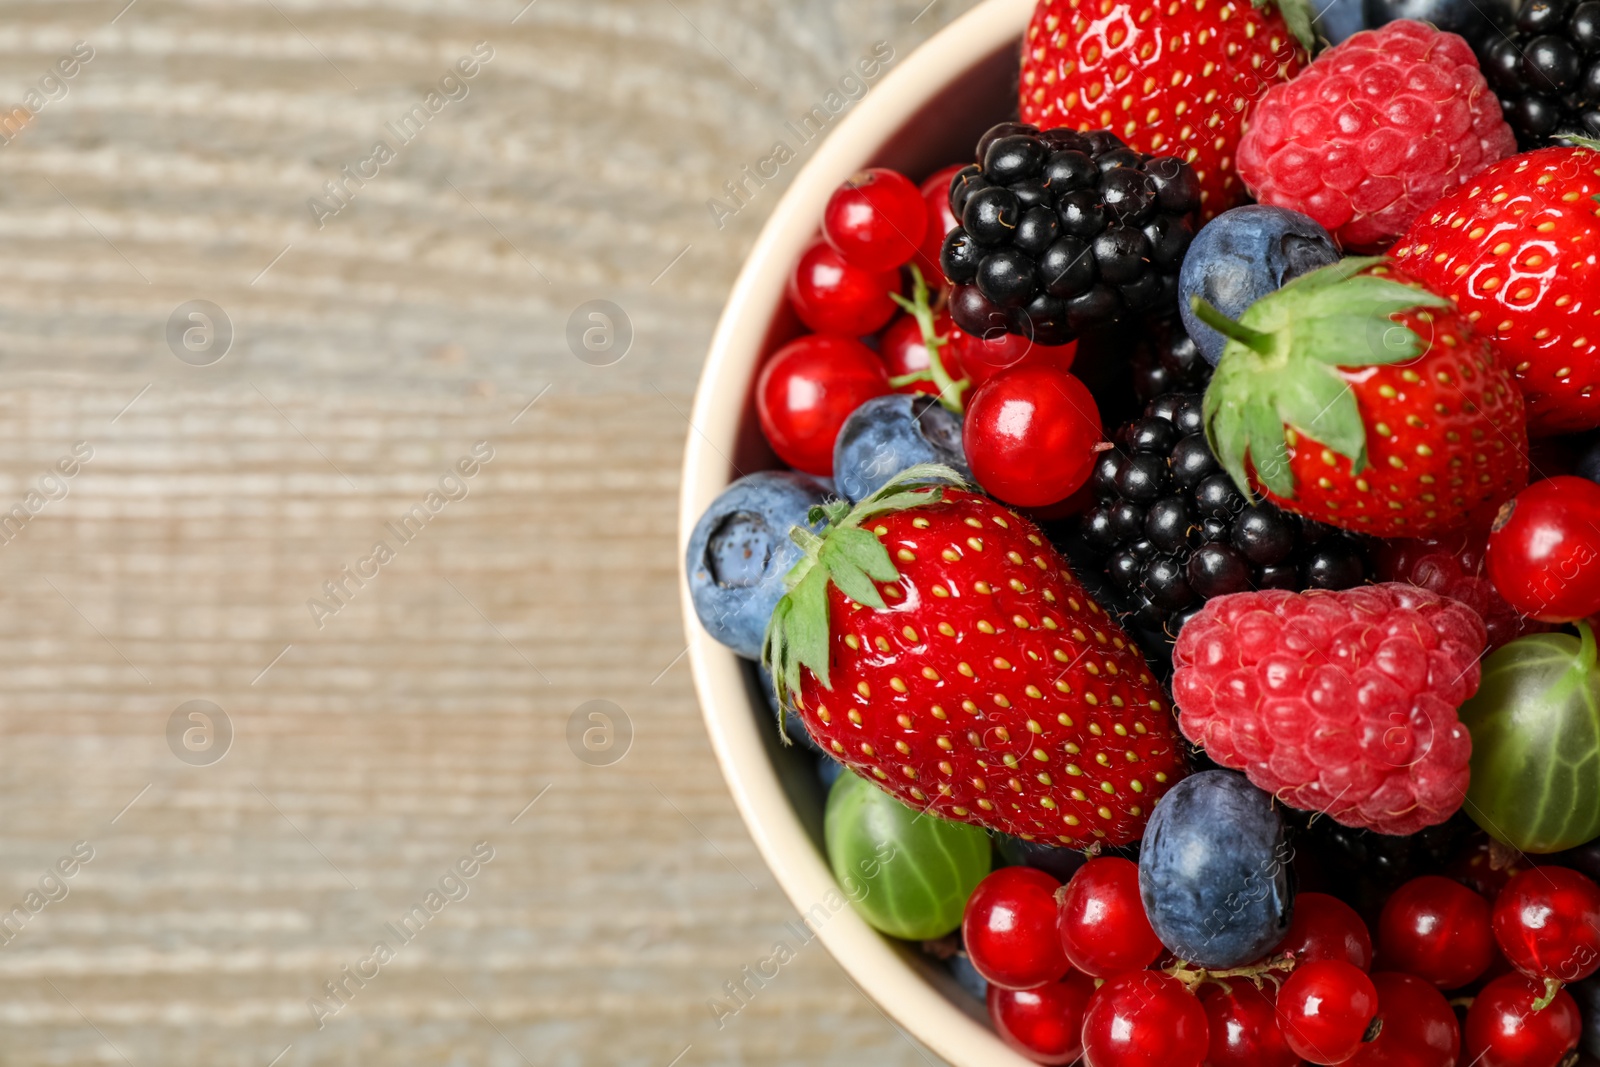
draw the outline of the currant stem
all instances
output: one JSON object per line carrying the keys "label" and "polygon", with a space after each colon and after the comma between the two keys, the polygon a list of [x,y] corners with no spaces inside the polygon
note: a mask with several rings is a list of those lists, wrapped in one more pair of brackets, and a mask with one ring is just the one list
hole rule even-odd
{"label": "currant stem", "polygon": [[1532,1003],[1533,1011],[1542,1011],[1550,1005],[1563,987],[1563,983],[1558,979],[1547,977],[1544,980],[1545,993]]}
{"label": "currant stem", "polygon": [[[971,384],[969,379],[952,380],[942,361],[939,350],[950,340],[936,333],[933,311],[929,299],[929,291],[918,267],[912,263],[913,297],[910,301],[899,294],[891,294],[891,298],[917,321],[929,359],[929,374],[938,390],[937,399],[941,405],[958,416],[964,412],[963,393]],[[890,384],[897,387],[921,379],[921,374],[909,374],[891,379]]]}
{"label": "currant stem", "polygon": [[1274,344],[1271,335],[1254,330],[1229,318],[1202,298],[1197,295],[1191,299],[1191,307],[1203,323],[1230,339],[1238,342],[1263,355],[1272,355]]}
{"label": "currant stem", "polygon": [[1180,960],[1162,971],[1179,980],[1192,993],[1208,981],[1222,986],[1226,990],[1230,989],[1224,979],[1233,978],[1244,978],[1260,989],[1265,979],[1277,984],[1282,981],[1283,973],[1293,969],[1297,960],[1291,955],[1285,954],[1260,963],[1231,968],[1213,969],[1189,966],[1187,961]]}

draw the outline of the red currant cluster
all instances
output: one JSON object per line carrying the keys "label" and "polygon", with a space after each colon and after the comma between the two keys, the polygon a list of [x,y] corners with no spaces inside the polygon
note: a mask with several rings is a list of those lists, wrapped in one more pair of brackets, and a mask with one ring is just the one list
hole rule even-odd
{"label": "red currant cluster", "polygon": [[1070,1064],[1082,1059],[1091,1067],[1292,1067],[1305,1063],[1359,1067],[1553,1067],[1570,1062],[1582,1032],[1578,1007],[1564,986],[1600,970],[1600,886],[1583,874],[1561,867],[1528,868],[1505,879],[1490,898],[1454,879],[1430,874],[1401,884],[1382,908],[1376,944],[1358,912],[1332,895],[1300,893],[1283,940],[1261,961],[1225,970],[1205,970],[1171,956],[1154,933],[1140,895],[1138,867],[1128,859],[1106,856],[1089,860],[1064,885],[1036,867],[1007,867],[988,876],[970,896],[961,928],[971,964],[988,983],[987,1004],[994,1026],[1008,1044],[1040,1064]]}
{"label": "red currant cluster", "polygon": [[997,498],[1022,507],[1046,506],[1067,498],[1086,481],[1102,430],[1095,399],[1070,371],[1077,344],[1041,345],[998,327],[987,335],[972,335],[953,325],[948,307],[951,287],[939,265],[940,245],[958,223],[950,204],[951,184],[962,167],[955,164],[932,175],[919,187],[897,171],[876,167],[857,174],[835,192],[825,210],[821,235],[803,252],[788,283],[789,304],[810,332],[780,348],[763,366],[756,392],[757,413],[766,439],[784,463],[810,474],[832,476],[834,444],[845,421],[864,402],[891,392],[929,394],[962,419],[963,446],[973,474]]}

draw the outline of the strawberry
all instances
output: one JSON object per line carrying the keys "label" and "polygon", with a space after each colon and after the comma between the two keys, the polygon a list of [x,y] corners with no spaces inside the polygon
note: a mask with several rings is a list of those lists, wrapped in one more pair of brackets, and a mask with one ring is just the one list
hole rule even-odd
{"label": "strawberry", "polygon": [[1081,130],[1108,129],[1138,152],[1181,156],[1192,166],[1201,185],[1202,222],[1243,201],[1245,191],[1235,172],[1234,159],[1249,105],[1273,85],[1289,80],[1305,62],[1312,38],[1309,0],[1277,0],[1275,8],[1264,0],[1139,0],[1040,0],[1025,38],[1020,79],[1020,119],[1044,129],[1065,126]]}
{"label": "strawberry", "polygon": [[1218,459],[1247,497],[1257,488],[1280,506],[1334,526],[1381,536],[1427,536],[1467,521],[1469,511],[1480,504],[1504,502],[1527,482],[1528,448],[1522,396],[1492,350],[1450,300],[1428,291],[1376,258],[1350,258],[1309,273],[1253,304],[1236,324],[1196,297],[1196,314],[1230,338],[1204,399],[1203,415],[1208,438]]}
{"label": "strawberry", "polygon": [[1185,773],[1184,755],[1167,699],[1135,646],[1084,589],[1034,524],[982,495],[930,482],[959,480],[950,469],[927,465],[911,468],[853,509],[839,501],[812,512],[827,524],[820,536],[798,527],[792,533],[806,554],[787,577],[791,589],[775,608],[763,652],[781,701],[793,705],[813,739],[865,778],[920,810],[1029,839],[1064,844],[1123,844],[1136,840],[1155,801]]}
{"label": "strawberry", "polygon": [[1452,297],[1480,331],[1492,340],[1503,362],[1512,369],[1526,399],[1530,432],[1537,434],[1565,433],[1600,426],[1600,142],[1583,142],[1588,147],[1552,147],[1512,157],[1490,167],[1422,214],[1400,239],[1392,254],[1396,264],[1437,292]]}

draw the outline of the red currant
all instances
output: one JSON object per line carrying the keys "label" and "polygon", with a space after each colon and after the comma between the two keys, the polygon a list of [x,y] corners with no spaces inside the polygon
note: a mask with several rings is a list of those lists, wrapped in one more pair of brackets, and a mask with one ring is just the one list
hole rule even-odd
{"label": "red currant", "polygon": [[1306,892],[1296,895],[1290,927],[1283,940],[1273,951],[1274,955],[1290,954],[1300,964],[1333,959],[1343,960],[1362,970],[1368,970],[1372,964],[1373,950],[1370,933],[1357,912],[1346,903],[1328,894]]}
{"label": "red currant", "polygon": [[1515,876],[1530,868],[1531,864],[1526,857],[1484,837],[1446,866],[1446,873],[1491,901],[1496,899],[1501,889]]}
{"label": "red currant", "polygon": [[883,168],[871,168],[858,173],[835,191],[824,210],[823,231],[828,244],[850,264],[868,271],[884,271],[896,268],[907,262],[918,249],[927,228],[927,210],[922,194],[909,179],[895,171]]}
{"label": "red currant", "polygon": [[825,242],[818,240],[804,251],[788,284],[789,298],[801,320],[813,331],[855,337],[875,333],[893,317],[896,306],[890,295],[899,292],[901,281],[898,270],[872,271],[848,264]]}
{"label": "red currant", "polygon": [[[891,379],[918,373],[918,378],[894,387],[895,392],[939,395],[939,389],[928,372],[931,364],[920,324],[913,315],[902,315],[893,322],[881,337],[878,352]],[[959,380],[965,375],[954,345],[948,343],[940,347],[940,358],[946,372],[952,380]],[[947,311],[935,313],[934,330],[940,336],[949,338],[954,328]]]}
{"label": "red currant", "polygon": [[1378,995],[1381,1028],[1377,1037],[1362,1047],[1343,1067],[1456,1067],[1461,1044],[1460,1027],[1448,1001],[1432,984],[1414,975],[1395,972],[1381,972],[1371,976]]}
{"label": "red currant", "polygon": [[1075,376],[1049,366],[1028,366],[1005,371],[980,386],[969,401],[963,431],[963,441],[973,475],[990,495],[1015,506],[1034,507],[1052,504],[1070,495],[1088,480],[1095,457],[1094,447],[1103,437],[1095,399]]}
{"label": "red currant", "polygon": [[1138,971],[1120,975],[1107,980],[1091,997],[1084,1020],[1083,1035],[1084,1058],[1089,1067],[1201,1067],[1209,1049],[1209,1026],[1206,1013],[1197,998],[1174,977],[1155,971]]}
{"label": "red currant", "polygon": [[890,392],[883,364],[871,349],[851,338],[810,334],[788,344],[767,361],[759,376],[756,392],[757,411],[762,430],[774,450],[788,465],[812,475],[832,476],[834,442],[845,419],[865,401]]}
{"label": "red currant", "polygon": [[1057,928],[1068,960],[1075,968],[1094,977],[1103,978],[1148,967],[1164,949],[1148,921],[1140,895],[1138,868],[1132,861],[1119,857],[1092,858],[1072,876],[1061,895]]}
{"label": "red currant", "polygon": [[1304,1059],[1323,1065],[1340,1063],[1356,1054],[1367,1037],[1378,1009],[1377,990],[1368,975],[1344,960],[1324,960],[1296,967],[1284,983],[1277,998],[1277,1021],[1291,1048]]}
{"label": "red currant", "polygon": [[987,992],[987,1004],[993,1026],[1005,1042],[1038,1064],[1061,1065],[1075,1063],[1082,1054],[1082,1029],[1085,1010],[1094,990],[1093,979],[1070,970],[1063,980],[1027,990],[1007,990],[991,984]]}
{"label": "red currant", "polygon": [[1516,969],[1531,977],[1569,983],[1583,980],[1600,969],[1600,886],[1582,873],[1558,866],[1529,869],[1511,879],[1496,899],[1493,910],[1493,934],[1502,952]]}
{"label": "red currant", "polygon": [[1494,948],[1490,905],[1486,899],[1460,883],[1435,874],[1412,879],[1399,887],[1385,904],[1379,922],[1379,942],[1383,965],[1421,977],[1442,989],[1459,989],[1481,976],[1493,962]]}
{"label": "red currant", "polygon": [[1068,963],[1054,930],[1057,909],[1054,894],[1061,884],[1045,872],[1029,867],[1007,867],[993,872],[981,881],[968,899],[962,922],[963,939],[971,964],[991,985],[1013,990],[1031,989],[1060,980],[1068,972]]}
{"label": "red currant", "polygon": [[939,265],[940,250],[947,234],[960,223],[949,207],[949,196],[951,181],[963,168],[963,164],[954,164],[935,173],[923,182],[919,189],[925,204],[927,224],[921,245],[913,261],[919,268],[931,287],[949,285]]}
{"label": "red currant", "polygon": [[1206,1067],[1300,1067],[1303,1061],[1289,1046],[1277,1024],[1274,1004],[1266,994],[1246,980],[1230,979],[1226,986],[1207,986],[1201,998],[1209,1023],[1209,1054]]}
{"label": "red currant", "polygon": [[1516,611],[1546,622],[1572,622],[1600,611],[1600,566],[1593,565],[1600,557],[1600,486],[1581,477],[1562,475],[1532,484],[1507,503],[1496,518],[1489,537],[1486,560],[1488,574],[1498,592]]}
{"label": "red currant", "polygon": [[1519,973],[1498,978],[1479,991],[1468,1011],[1463,1029],[1464,1060],[1473,1067],[1555,1067],[1565,1064],[1569,1053],[1577,1047],[1582,1025],[1576,1003],[1565,990],[1558,990],[1550,1003],[1541,1009],[1533,1006],[1545,993],[1544,983]]}
{"label": "red currant", "polygon": [[997,329],[984,336],[971,335],[956,326],[951,347],[957,350],[976,387],[1004,370],[1023,366],[1048,365],[1064,371],[1071,369],[1077,350],[1076,340],[1057,346],[1039,345],[1020,335]]}

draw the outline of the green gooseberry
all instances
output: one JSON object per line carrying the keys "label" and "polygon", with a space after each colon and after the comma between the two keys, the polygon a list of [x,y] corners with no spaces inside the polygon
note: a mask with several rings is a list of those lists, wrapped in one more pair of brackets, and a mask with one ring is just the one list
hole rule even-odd
{"label": "green gooseberry", "polygon": [[1596,665],[1596,637],[1587,623],[1578,622],[1578,634],[1550,633],[1522,637],[1495,651],[1485,660],[1478,692],[1460,709],[1460,718],[1472,735],[1471,778],[1465,808],[1472,819],[1495,839],[1528,853],[1550,853],[1581,845],[1600,836],[1600,672]]}
{"label": "green gooseberry", "polygon": [[869,924],[885,934],[910,941],[942,937],[960,926],[967,898],[992,867],[989,835],[981,828],[921,813],[859,776],[848,771],[841,774],[830,790],[825,811],[824,836],[829,864],[842,891]]}

